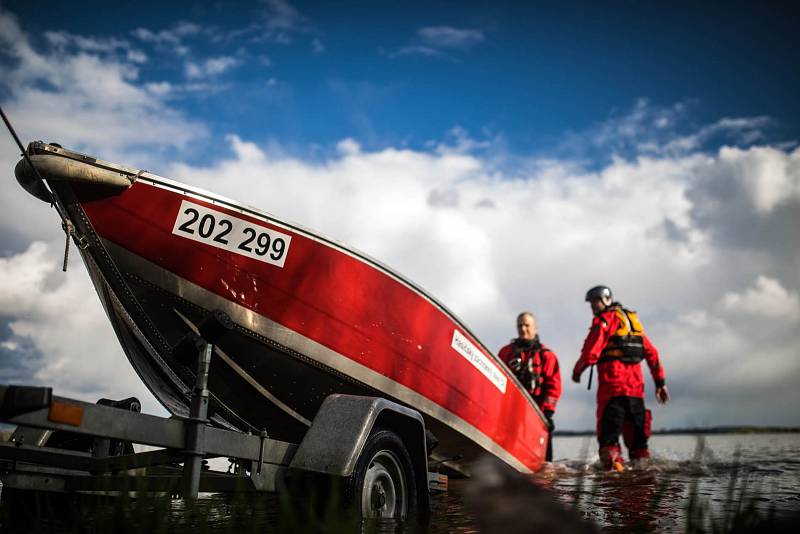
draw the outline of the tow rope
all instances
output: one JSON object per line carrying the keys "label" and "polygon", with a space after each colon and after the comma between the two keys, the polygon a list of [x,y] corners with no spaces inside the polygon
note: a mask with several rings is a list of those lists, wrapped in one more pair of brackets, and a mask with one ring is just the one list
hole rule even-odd
{"label": "tow rope", "polygon": [[66,272],[68,263],[69,255],[69,250],[70,238],[75,235],[74,225],[68,220],[63,222],[62,223],[62,228],[66,235],[65,249],[64,254],[62,270],[64,272]]}
{"label": "tow rope", "polygon": [[74,225],[58,204],[51,190],[34,165],[27,151],[22,144],[14,129],[4,111],[0,108],[0,114],[9,132],[15,141],[28,165],[33,169],[34,173],[49,201],[51,207],[55,208],[62,222],[62,228],[66,235],[66,239],[62,271],[66,273],[68,263],[69,253],[69,249],[71,237],[75,236],[75,229]]}

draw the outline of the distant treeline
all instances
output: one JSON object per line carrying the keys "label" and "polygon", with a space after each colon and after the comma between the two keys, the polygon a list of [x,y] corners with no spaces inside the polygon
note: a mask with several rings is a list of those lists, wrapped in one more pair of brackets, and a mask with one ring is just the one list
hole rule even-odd
{"label": "distant treeline", "polygon": [[[779,433],[800,433],[800,427],[780,427],[776,426],[772,427],[742,426],[717,426],[715,427],[692,427],[669,429],[659,429],[652,432],[653,435],[695,434],[736,434]],[[594,436],[596,431],[588,430],[573,431],[569,430],[556,430],[553,435],[560,436]]]}

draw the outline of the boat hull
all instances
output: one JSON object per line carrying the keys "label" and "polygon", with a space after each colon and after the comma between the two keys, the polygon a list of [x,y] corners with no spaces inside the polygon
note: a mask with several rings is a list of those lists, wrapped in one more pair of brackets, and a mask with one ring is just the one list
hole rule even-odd
{"label": "boat hull", "polygon": [[150,390],[173,413],[185,415],[194,370],[173,357],[171,348],[213,310],[223,310],[236,326],[217,342],[209,380],[213,420],[219,424],[243,430],[266,430],[272,438],[299,442],[325,397],[333,393],[382,396],[417,409],[440,443],[432,455],[464,473],[481,454],[491,453],[524,473],[538,469],[543,461],[546,429],[543,417],[519,383],[452,313],[414,285],[377,262],[338,243],[237,203],[141,172],[131,186],[120,190],[61,180],[50,184],[87,245],[81,253],[128,358]]}

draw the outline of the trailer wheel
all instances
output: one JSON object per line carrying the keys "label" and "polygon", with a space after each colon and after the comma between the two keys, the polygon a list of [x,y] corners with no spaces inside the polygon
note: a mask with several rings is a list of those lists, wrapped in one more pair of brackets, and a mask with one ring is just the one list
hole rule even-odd
{"label": "trailer wheel", "polygon": [[391,430],[377,429],[371,434],[364,447],[351,477],[349,492],[352,499],[352,504],[363,519],[378,518],[404,519],[417,511],[417,491],[415,478],[409,453],[400,438]]}

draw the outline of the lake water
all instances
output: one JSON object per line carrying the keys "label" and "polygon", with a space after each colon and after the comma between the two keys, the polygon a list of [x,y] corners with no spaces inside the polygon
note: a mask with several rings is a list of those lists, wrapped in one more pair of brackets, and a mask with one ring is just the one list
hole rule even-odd
{"label": "lake water", "polygon": [[[527,498],[526,486],[544,495],[551,505],[567,511],[573,517],[583,517],[605,532],[713,532],[730,531],[730,518],[747,512],[762,522],[770,518],[777,523],[800,518],[800,434],[735,434],[699,436],[679,435],[653,436],[650,443],[653,458],[639,466],[629,467],[622,473],[610,473],[598,468],[595,440],[588,437],[556,437],[554,443],[555,461],[533,476],[526,478],[514,475],[525,487],[507,485],[485,490],[474,480],[451,480],[449,493],[432,495],[432,512],[425,526],[399,524],[390,521],[362,526],[361,530],[385,532],[470,533],[499,531],[503,534],[532,531],[537,516],[552,515],[553,510]],[[278,498],[273,494],[254,501],[234,502],[216,497],[202,499],[190,510],[181,500],[142,501],[122,511],[115,505],[102,505],[81,509],[37,509],[35,505],[21,513],[37,515],[40,519],[25,526],[25,531],[70,532],[104,532],[124,525],[128,531],[199,532],[296,532],[297,527],[278,513]],[[486,511],[508,510],[512,523],[499,526],[487,521]],[[547,534],[570,531],[550,526]],[[474,506],[476,497],[483,506]]]}
{"label": "lake water", "polygon": [[[655,435],[650,440],[651,459],[636,467],[628,466],[623,473],[609,472],[599,468],[595,437],[554,437],[554,461],[533,477],[536,483],[550,489],[561,503],[577,509],[583,517],[593,521],[603,532],[684,532],[688,530],[725,531],[725,521],[749,508],[762,522],[771,517],[780,522],[800,517],[800,434],[729,434],[725,435]],[[472,481],[454,483],[455,490],[439,498],[430,527],[431,532],[476,532],[478,522],[464,502],[463,497]],[[693,517],[688,511],[692,499]],[[526,509],[521,516],[532,513]]]}
{"label": "lake water", "polygon": [[709,530],[724,524],[724,520],[749,505],[764,520],[771,514],[778,519],[796,516],[800,509],[800,434],[730,434],[701,436],[681,435],[658,435],[651,438],[650,447],[653,457],[642,465],[630,468],[623,473],[608,473],[597,465],[596,442],[593,437],[556,437],[554,455],[555,461],[535,477],[552,489],[561,502],[577,506],[582,513],[607,532],[654,531],[686,531],[689,517],[687,510],[691,498],[695,498],[693,508],[695,513],[704,512],[701,525]]}

